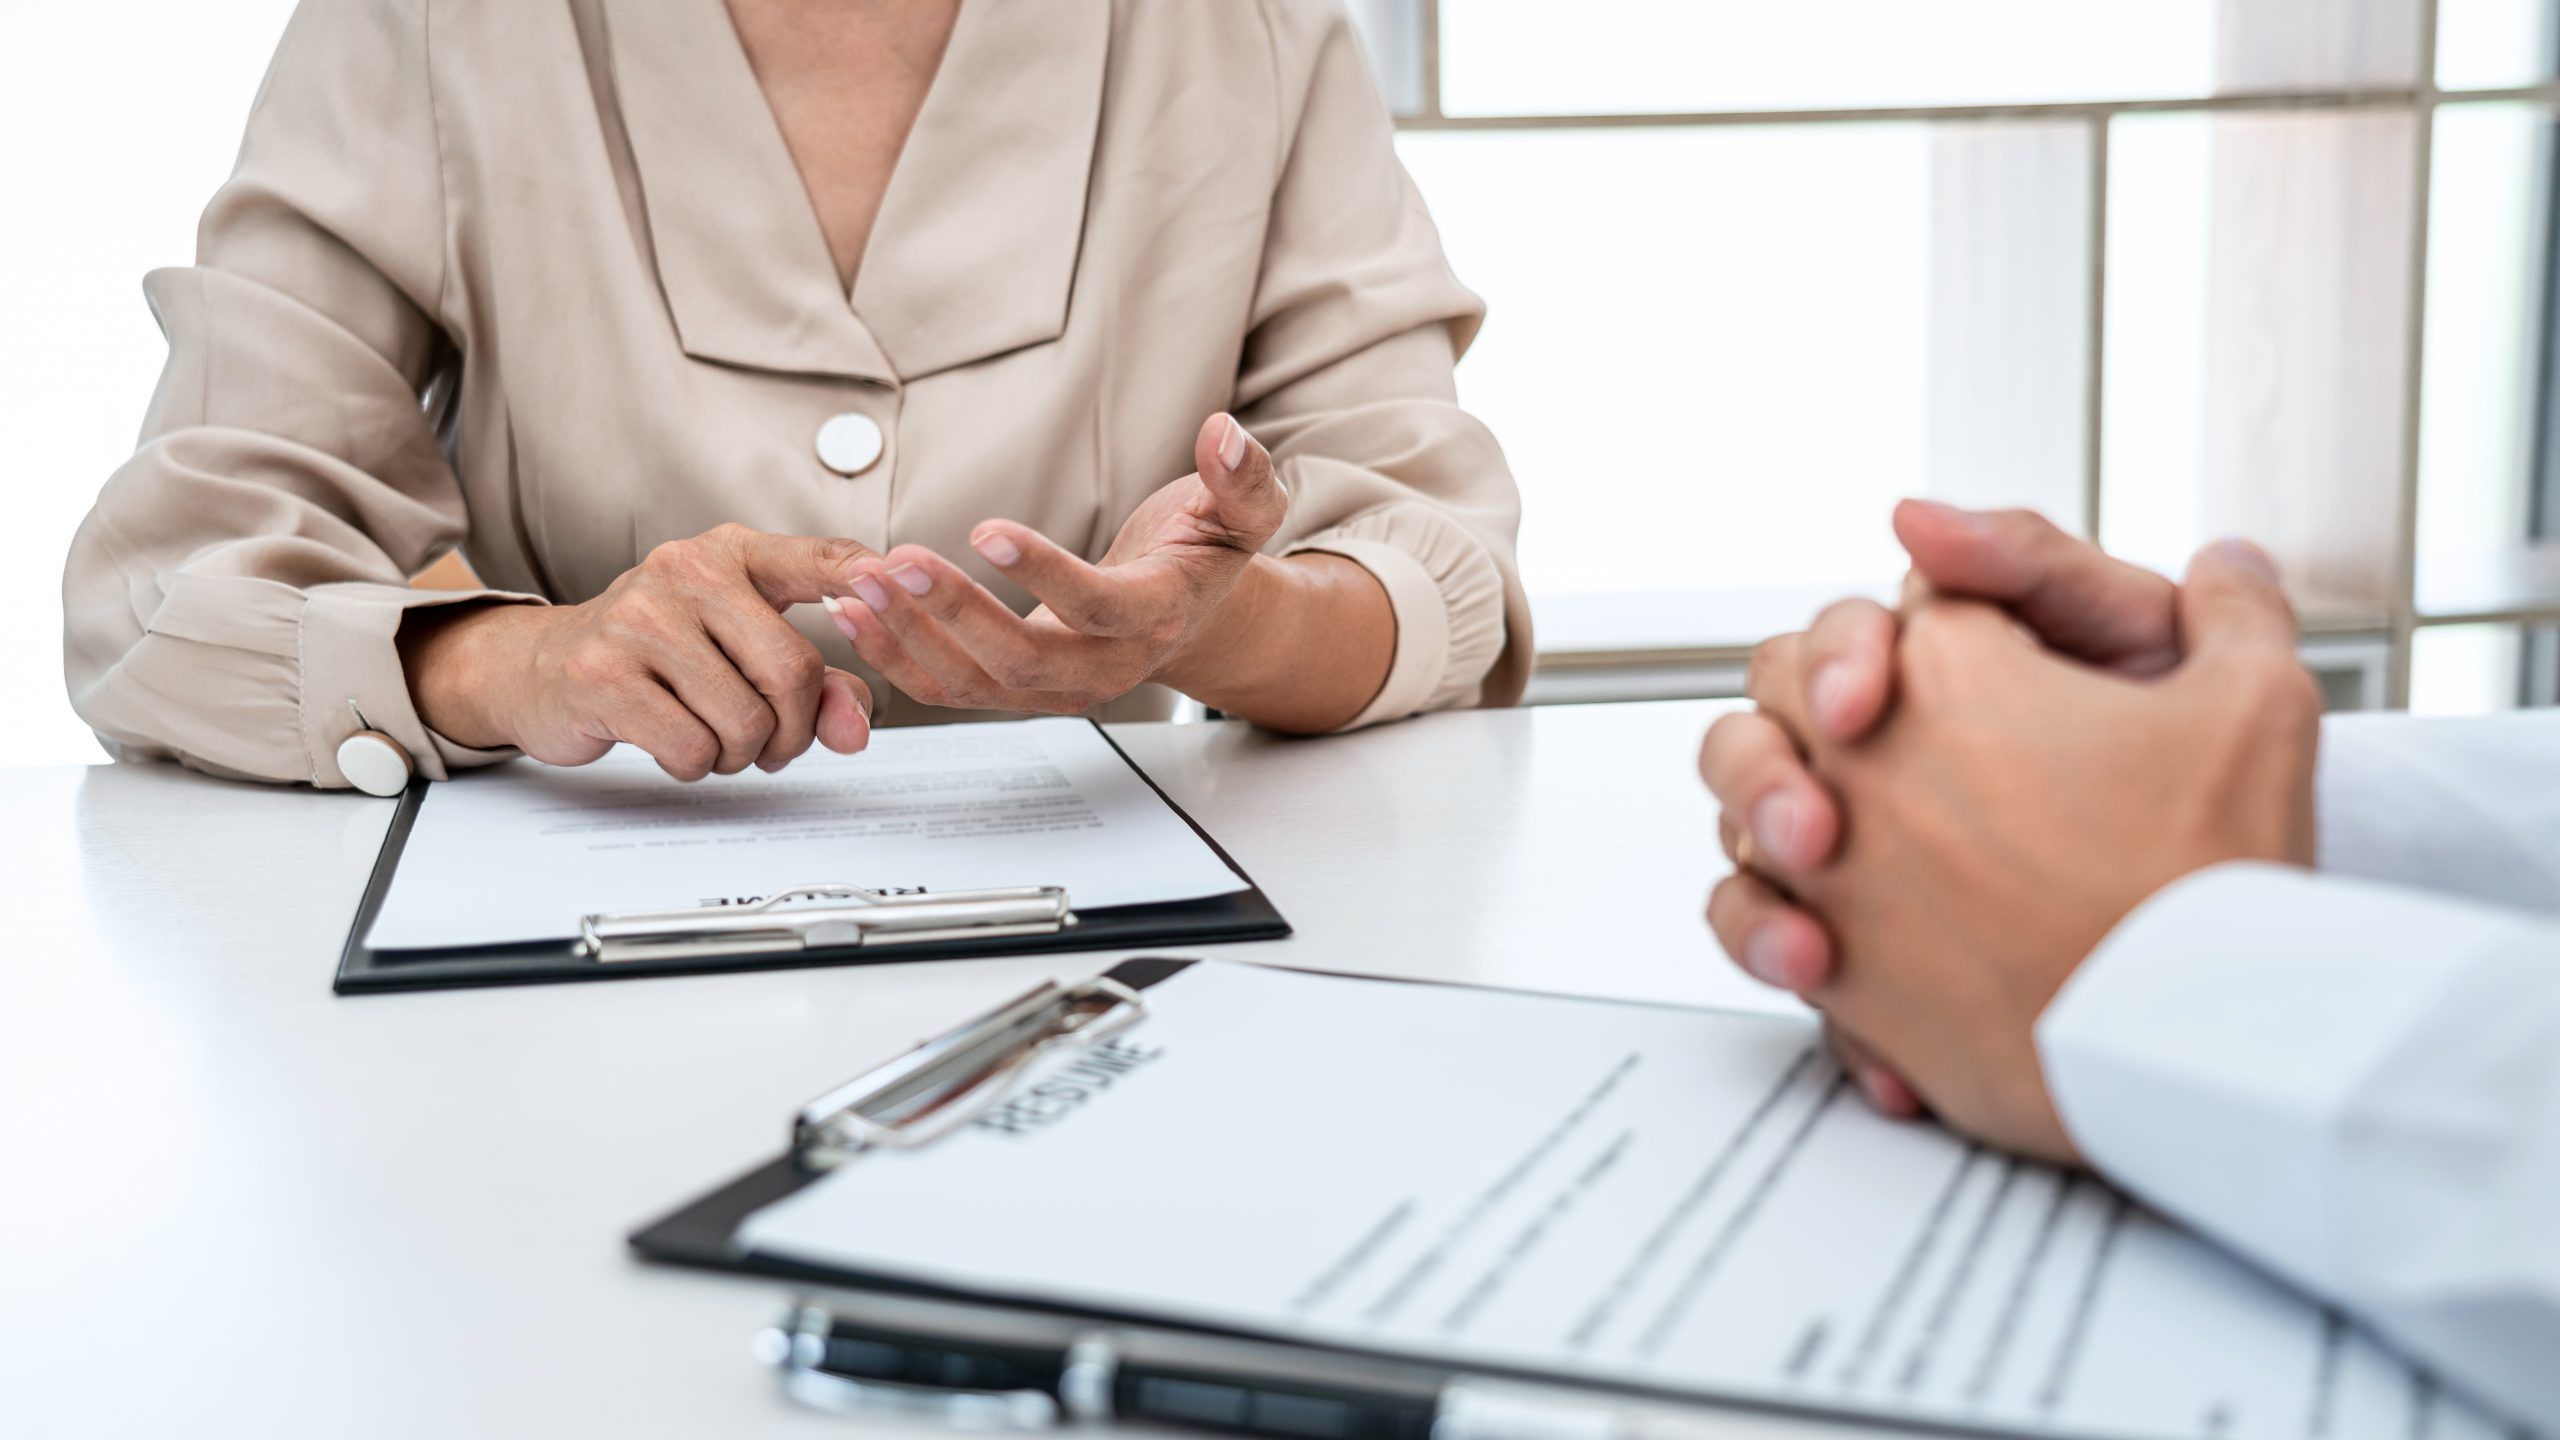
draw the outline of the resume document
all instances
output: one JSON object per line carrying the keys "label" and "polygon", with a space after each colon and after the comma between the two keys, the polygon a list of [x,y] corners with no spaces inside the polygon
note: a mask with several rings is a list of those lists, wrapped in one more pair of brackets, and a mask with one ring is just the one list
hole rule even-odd
{"label": "resume document", "polygon": [[749,903],[797,886],[846,883],[881,890],[942,890],[1061,885],[1079,910],[1194,899],[1246,889],[1246,884],[1088,721],[1040,720],[882,730],[854,757],[812,751],[776,775],[754,771],[681,784],[628,746],[579,769],[520,764],[472,773],[428,788],[367,944],[376,949],[431,949],[569,939],[587,914]]}
{"label": "resume document", "polygon": [[750,1218],[742,1234],[757,1252],[1012,1301],[1025,1299],[1398,1353],[1442,1364],[2021,1433],[2121,1437],[2492,1437],[2522,1433],[2497,1424],[2328,1310],[2145,1211],[2097,1181],[1990,1153],[1928,1125],[1888,1122],[1862,1107],[1807,1021],[1300,974],[1203,962],[1147,989],[1144,1019],[1094,1047],[1046,1055],[1005,1103],[932,1147],[868,1153]]}

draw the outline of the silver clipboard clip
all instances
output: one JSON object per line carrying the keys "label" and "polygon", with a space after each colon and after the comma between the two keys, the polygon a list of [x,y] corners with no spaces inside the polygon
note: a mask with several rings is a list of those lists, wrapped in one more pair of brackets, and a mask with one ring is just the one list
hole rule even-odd
{"label": "silver clipboard clip", "polygon": [[1147,1010],[1139,991],[1105,974],[1067,986],[1049,980],[1000,1007],[808,1103],[795,1118],[792,1137],[793,1155],[812,1168],[830,1168],[866,1147],[907,1148],[932,1143],[998,1106],[1034,1059],[1060,1046],[1092,1044],[1139,1021]]}
{"label": "silver clipboard clip", "polygon": [[[792,887],[750,906],[686,908],[587,915],[581,922],[577,952],[605,964],[648,959],[695,959],[847,947],[865,947],[1054,934],[1076,923],[1065,889],[1051,885],[934,893],[894,893],[838,884]],[[808,900],[835,900],[838,904],[794,905]]]}

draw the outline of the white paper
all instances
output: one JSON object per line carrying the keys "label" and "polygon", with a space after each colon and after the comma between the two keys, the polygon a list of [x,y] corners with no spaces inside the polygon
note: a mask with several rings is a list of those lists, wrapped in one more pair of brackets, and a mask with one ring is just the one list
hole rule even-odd
{"label": "white paper", "polygon": [[872,1153],[752,1217],[744,1232],[756,1250],[1010,1298],[1028,1297],[1406,1353],[1435,1360],[2038,1434],[2129,1437],[2491,1436],[2503,1433],[2324,1309],[2089,1180],[1985,1152],[1930,1126],[1883,1121],[1860,1105],[1804,1020],[1310,976],[1244,965],[1200,964],[1146,991],[1148,1016],[1094,1053],[1047,1056],[1004,1108],[925,1150]]}
{"label": "white paper", "polygon": [[429,788],[367,942],[376,949],[437,948],[571,938],[585,914],[743,903],[796,886],[829,883],[938,891],[1059,884],[1079,910],[1192,899],[1242,890],[1246,885],[1086,720],[1040,720],[884,729],[855,757],[813,751],[774,776],[755,771],[686,784],[670,779],[644,754],[625,747],[578,769],[521,764],[474,772]]}

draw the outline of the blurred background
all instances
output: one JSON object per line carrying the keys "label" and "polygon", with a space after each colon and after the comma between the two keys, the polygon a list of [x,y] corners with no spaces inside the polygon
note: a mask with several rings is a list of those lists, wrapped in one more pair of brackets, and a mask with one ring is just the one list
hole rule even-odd
{"label": "blurred background", "polygon": [[[1459,373],[1463,398],[1503,439],[1527,497],[1522,559],[1541,621],[1540,702],[1733,693],[1748,646],[1845,591],[1887,591],[1900,570],[1885,515],[1900,495],[2031,506],[2131,557],[2172,571],[2201,539],[2247,533],[2283,559],[2309,628],[2305,649],[2336,705],[2469,712],[2560,701],[2560,187],[2554,180],[2560,37],[2552,0],[1350,0],[1400,125],[1400,143],[1462,277],[1491,300],[1491,323]],[[147,269],[189,261],[195,216],[222,178],[290,0],[134,0],[117,6],[17,6],[0,24],[0,179],[12,222],[0,228],[0,410],[26,498],[0,541],[0,754],[21,765],[99,758],[59,686],[59,563],[98,485],[128,453],[164,353],[139,287]]]}

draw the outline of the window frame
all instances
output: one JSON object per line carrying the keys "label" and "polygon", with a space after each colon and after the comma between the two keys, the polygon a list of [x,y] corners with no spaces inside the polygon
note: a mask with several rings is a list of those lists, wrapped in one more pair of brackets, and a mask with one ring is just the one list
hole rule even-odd
{"label": "window frame", "polygon": [[[2226,115],[2253,112],[2378,110],[2409,116],[2413,129],[2403,395],[2389,594],[2381,612],[2308,624],[2303,651],[2343,706],[2406,705],[2415,634],[2429,627],[2498,621],[2546,630],[2560,623],[2560,241],[2560,171],[2547,138],[2539,212],[2551,217],[2540,243],[2545,274],[2529,524],[2518,540],[2518,582],[2496,598],[2431,611],[2419,602],[2416,529],[2435,116],[2439,107],[2521,101],[2541,107],[2549,124],[2560,115],[2560,44],[2546,58],[2546,80],[2530,86],[2446,91],[2437,86],[2438,0],[2409,0],[2416,30],[2411,84],[2237,91],[2189,97],[1986,104],[1679,111],[1658,113],[1451,115],[1442,108],[1441,0],[1353,0],[1402,132],[1523,131],[1902,122],[1978,126],[2031,121],[2075,123],[2088,129],[2086,393],[2080,484],[2086,534],[2100,540],[2106,475],[2103,461],[2109,145],[2116,119],[2135,114]],[[1655,636],[1633,646],[1596,642],[1577,619],[1562,646],[1542,644],[1531,703],[1734,694],[1756,634],[1666,646]],[[2560,664],[2528,660],[2517,682],[2524,699],[2560,700]],[[1766,615],[1773,596],[1734,591],[1736,615]]]}

